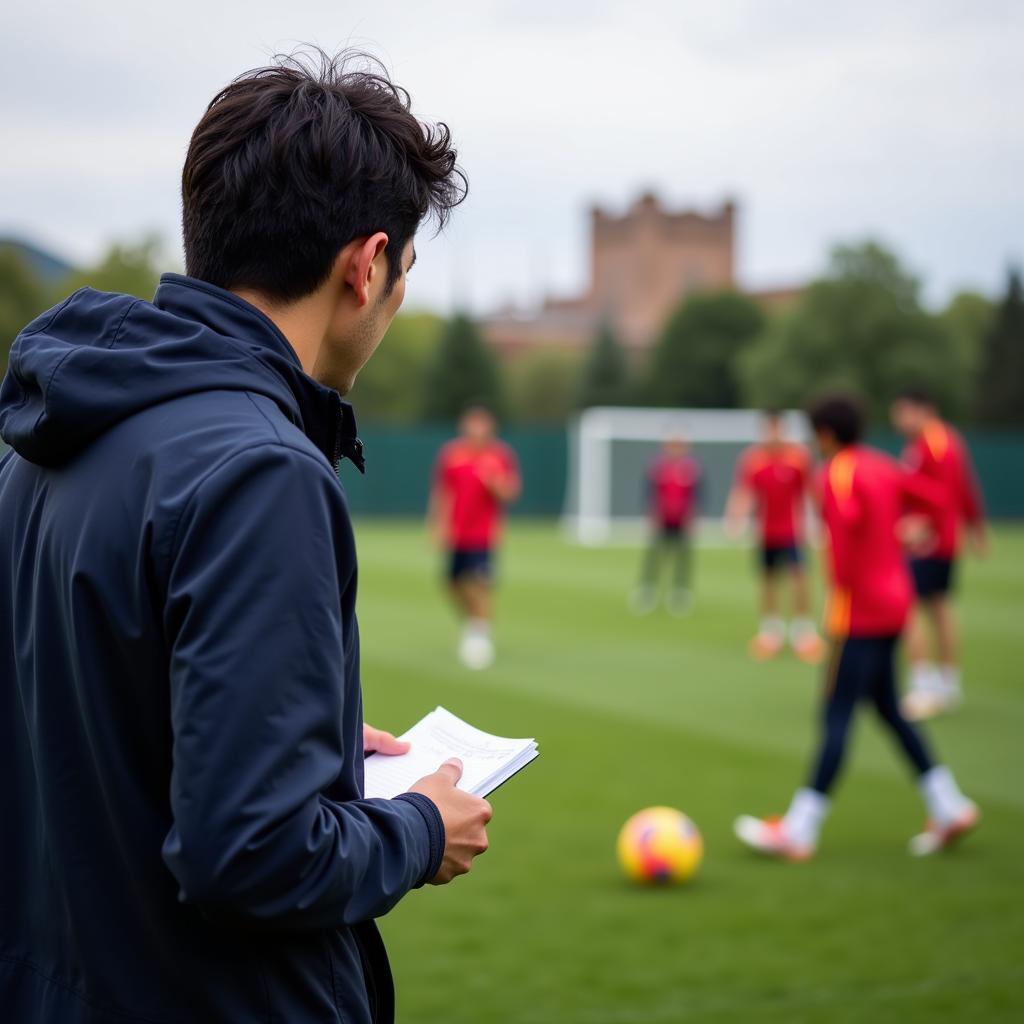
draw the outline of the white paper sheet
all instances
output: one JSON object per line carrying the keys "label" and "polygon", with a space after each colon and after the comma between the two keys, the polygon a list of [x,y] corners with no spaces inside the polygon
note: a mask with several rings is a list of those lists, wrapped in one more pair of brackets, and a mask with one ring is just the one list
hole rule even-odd
{"label": "white paper sheet", "polygon": [[407,790],[421,778],[436,771],[444,761],[451,757],[458,757],[463,763],[464,769],[459,788],[480,796],[486,796],[537,756],[537,746],[532,738],[513,739],[491,735],[473,727],[439,706],[399,738],[410,742],[411,748],[407,754],[398,756],[371,754],[365,761],[365,797],[391,798]]}

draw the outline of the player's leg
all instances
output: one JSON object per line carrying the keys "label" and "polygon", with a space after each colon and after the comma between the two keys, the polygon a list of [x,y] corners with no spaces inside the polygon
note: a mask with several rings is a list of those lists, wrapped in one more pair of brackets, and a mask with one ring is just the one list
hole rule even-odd
{"label": "player's leg", "polygon": [[827,669],[821,719],[821,738],[808,783],[796,792],[785,815],[780,818],[769,819],[741,816],[734,825],[735,833],[742,842],[758,851],[795,860],[807,859],[815,853],[820,829],[829,809],[829,796],[843,763],[849,731],[857,703],[868,682],[871,669],[870,642],[862,638],[849,638],[834,645]]}
{"label": "player's leg", "polygon": [[760,608],[761,616],[758,632],[750,643],[750,655],[757,660],[766,660],[775,656],[782,650],[785,640],[785,623],[779,612],[779,594],[778,579],[782,549],[763,544],[759,554],[760,590]]}
{"label": "player's leg", "polygon": [[672,539],[671,551],[673,563],[672,587],[668,597],[668,608],[675,615],[686,615],[692,608],[692,588],[691,584],[692,564],[692,548],[689,530],[686,525],[682,525]]}
{"label": "player's leg", "polygon": [[[933,604],[933,613],[937,645],[938,661],[938,689],[943,711],[952,709],[958,705],[962,699],[962,695],[959,662],[959,640],[958,629],[948,577],[945,591],[936,595]],[[950,563],[948,571],[951,576],[952,567]]]}
{"label": "player's leg", "polygon": [[491,553],[487,549],[461,553],[453,583],[463,612],[464,622],[459,648],[460,659],[468,668],[479,669],[488,667],[494,660],[494,648],[491,629],[492,609]]}
{"label": "player's leg", "polygon": [[630,596],[630,606],[635,614],[646,614],[656,609],[662,561],[664,556],[664,537],[660,527],[654,527],[651,531],[650,537],[641,559],[641,568],[639,580]]}
{"label": "player's leg", "polygon": [[942,676],[932,652],[932,640],[938,636],[935,602],[941,590],[942,567],[938,560],[926,557],[911,559],[910,564],[918,604],[909,622],[906,637],[909,665],[909,685],[902,707],[904,716],[914,722],[932,717],[942,710]]}
{"label": "player's leg", "polygon": [[794,545],[789,566],[793,605],[793,614],[789,629],[790,642],[796,655],[808,664],[818,664],[826,654],[826,645],[818,633],[811,616],[811,604],[809,579],[800,549]]}
{"label": "player's leg", "polygon": [[897,696],[896,675],[896,657],[897,637],[878,641],[886,646],[880,668],[873,682],[872,699],[881,718],[891,731],[914,770],[928,812],[928,823],[924,832],[911,841],[911,853],[925,855],[939,851],[975,827],[979,819],[978,809],[960,790],[948,767],[936,764],[919,730],[902,716]]}

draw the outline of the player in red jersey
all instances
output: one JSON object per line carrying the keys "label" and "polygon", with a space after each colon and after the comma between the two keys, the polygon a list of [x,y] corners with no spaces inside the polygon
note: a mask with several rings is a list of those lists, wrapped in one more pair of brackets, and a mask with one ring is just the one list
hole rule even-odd
{"label": "player in red jersey", "polygon": [[758,632],[751,643],[751,654],[759,660],[775,657],[785,645],[787,629],[779,608],[778,581],[780,573],[788,574],[793,592],[793,617],[789,629],[789,637],[795,653],[804,660],[814,664],[824,655],[824,645],[811,620],[809,588],[803,561],[804,505],[811,486],[811,456],[804,447],[786,440],[781,415],[773,410],[764,415],[762,441],[746,450],[739,461],[735,482],[726,507],[726,530],[729,535],[739,538],[751,513],[756,509],[760,535],[759,566],[761,574],[761,620]]}
{"label": "player in red jersey", "polygon": [[929,817],[925,831],[911,840],[910,851],[917,856],[936,852],[974,827],[980,815],[976,806],[962,795],[949,769],[935,764],[918,730],[902,716],[897,697],[896,672],[897,645],[913,601],[913,588],[900,537],[905,503],[908,497],[934,504],[940,497],[934,486],[906,472],[893,458],[859,443],[864,419],[858,402],[841,395],[816,402],[810,414],[818,445],[827,461],[822,490],[822,513],[829,539],[830,594],[827,621],[833,647],[826,679],[822,740],[808,784],[796,793],[785,816],[777,819],[738,818],[734,827],[739,840],[758,851],[795,860],[808,859],[816,850],[819,830],[829,808],[829,794],[841,766],[853,714],[860,700],[870,699],[915,771]]}
{"label": "player in red jersey", "polygon": [[640,581],[633,594],[631,603],[635,611],[642,614],[653,610],[658,601],[659,579],[663,565],[667,560],[673,563],[672,583],[666,598],[667,607],[675,614],[684,614],[692,608],[692,566],[691,529],[696,510],[702,472],[700,464],[691,454],[689,444],[681,437],[666,440],[659,455],[650,464],[647,477],[651,526],[651,536],[642,564]]}
{"label": "player in red jersey", "polygon": [[491,628],[493,614],[492,595],[494,550],[500,538],[504,509],[519,496],[521,485],[517,460],[511,448],[496,438],[496,418],[486,407],[474,406],[467,409],[460,418],[460,436],[445,445],[437,458],[428,514],[431,530],[437,540],[448,552],[447,574],[452,597],[464,623],[459,652],[463,664],[476,669],[487,668],[494,660],[494,650]]}
{"label": "player in red jersey", "polygon": [[[960,434],[941,419],[930,397],[921,390],[905,390],[892,405],[891,417],[894,426],[908,441],[902,458],[911,471],[939,484],[945,497],[939,510],[921,510],[925,527],[909,561],[921,609],[908,628],[908,649],[911,666],[909,691],[904,700],[904,714],[917,721],[955,707],[961,699],[957,630],[951,600],[956,560],[964,530],[975,552],[983,555],[987,545],[982,501],[968,450]],[[933,640],[936,657],[932,658],[929,640]]]}

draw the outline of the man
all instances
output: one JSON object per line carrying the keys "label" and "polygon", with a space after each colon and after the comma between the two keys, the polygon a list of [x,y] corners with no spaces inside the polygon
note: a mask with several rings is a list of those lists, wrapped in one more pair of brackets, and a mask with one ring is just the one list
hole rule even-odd
{"label": "man", "polygon": [[424,126],[410,114],[408,96],[382,75],[324,56],[318,67],[290,59],[241,76],[216,96],[192,136],[181,181],[187,277],[165,274],[153,302],[83,289],[30,324],[16,340],[0,395],[0,432],[13,449],[0,462],[0,1000],[6,1023],[81,1024],[99,1022],[391,1021],[394,1013],[390,972],[374,921],[419,884],[448,882],[486,848],[487,803],[455,788],[461,766],[452,761],[395,800],[362,799],[364,751],[401,752],[401,744],[362,725],[354,536],[335,464],[343,456],[362,464],[352,410],[341,400],[402,302],[417,226],[431,212],[442,219],[465,193],[447,129]]}
{"label": "man", "polygon": [[958,432],[941,420],[930,396],[922,390],[908,389],[901,393],[891,408],[892,424],[908,441],[903,457],[910,470],[940,486],[944,500],[935,510],[922,509],[925,528],[912,552],[910,565],[920,609],[908,628],[908,649],[910,661],[910,688],[903,702],[904,714],[913,720],[925,719],[955,707],[962,700],[957,631],[951,600],[956,564],[964,524],[974,552],[984,554],[987,545],[982,501],[967,447]]}
{"label": "man", "polygon": [[739,818],[734,827],[739,840],[762,853],[803,861],[815,853],[820,828],[829,808],[829,796],[843,760],[853,714],[860,700],[870,700],[915,771],[930,819],[924,832],[911,840],[910,851],[917,856],[935,853],[975,827],[980,816],[975,805],[964,797],[948,769],[935,764],[920,734],[900,714],[896,684],[897,645],[913,599],[912,586],[899,537],[903,505],[908,496],[934,502],[936,493],[908,475],[889,456],[859,444],[864,422],[858,401],[840,395],[821,399],[809,412],[817,443],[825,460],[822,514],[829,537],[831,590],[827,617],[833,648],[825,686],[822,742],[807,786],[797,791],[785,816],[780,819]]}
{"label": "man", "polygon": [[444,446],[437,459],[428,510],[428,523],[436,541],[446,548],[448,554],[447,575],[453,602],[464,623],[458,653],[463,664],[475,671],[489,667],[496,656],[492,637],[493,603],[492,597],[494,552],[500,538],[504,508],[519,497],[521,485],[517,460],[511,448],[496,438],[496,419],[488,408],[475,404],[464,411],[459,422],[459,436]]}
{"label": "man", "polygon": [[805,447],[786,440],[782,415],[770,409],[764,414],[762,442],[748,448],[741,457],[726,509],[726,532],[735,539],[741,536],[746,522],[756,507],[759,524],[759,554],[761,623],[750,645],[751,655],[758,660],[772,659],[782,651],[787,638],[786,624],[780,612],[779,593],[779,576],[787,575],[792,591],[793,618],[788,631],[788,638],[797,656],[809,663],[819,662],[824,653],[824,645],[811,620],[809,587],[803,561],[804,506],[810,489],[811,459]]}
{"label": "man", "polygon": [[692,563],[690,530],[696,512],[701,476],[701,466],[690,452],[690,447],[684,438],[675,437],[666,440],[659,455],[651,463],[647,475],[651,529],[650,540],[642,564],[640,581],[633,595],[632,606],[639,615],[652,611],[657,604],[659,580],[663,563],[669,560],[673,566],[672,584],[666,599],[667,608],[675,614],[686,614],[692,607],[691,571]]}

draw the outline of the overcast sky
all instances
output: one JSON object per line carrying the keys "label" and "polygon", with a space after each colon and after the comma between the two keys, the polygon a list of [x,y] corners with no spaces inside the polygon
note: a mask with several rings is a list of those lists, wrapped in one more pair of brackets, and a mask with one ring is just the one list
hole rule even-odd
{"label": "overcast sky", "polygon": [[508,300],[530,302],[546,291],[572,293],[587,274],[586,206],[594,200],[621,209],[643,188],[654,187],[671,203],[713,208],[728,194],[740,201],[739,273],[743,284],[766,287],[800,282],[819,269],[832,242],[875,235],[891,243],[924,279],[933,302],[964,286],[998,291],[1008,261],[1024,259],[1024,3],[1007,0],[867,0],[842,4],[787,0],[426,0],[352,4],[335,0],[181,0],[161,5],[125,0],[72,4],[38,0],[4,4],[0,24],[4,55],[0,68],[0,233],[16,232],[78,260],[94,257],[108,241],[155,229],[165,237],[170,257],[180,261],[178,177],[189,134],[211,96],[235,74],[305,40],[331,50],[351,44],[377,53],[412,94],[417,115],[451,124],[471,186],[470,198],[437,241],[419,240],[408,304],[449,309],[454,302],[482,311]]}

